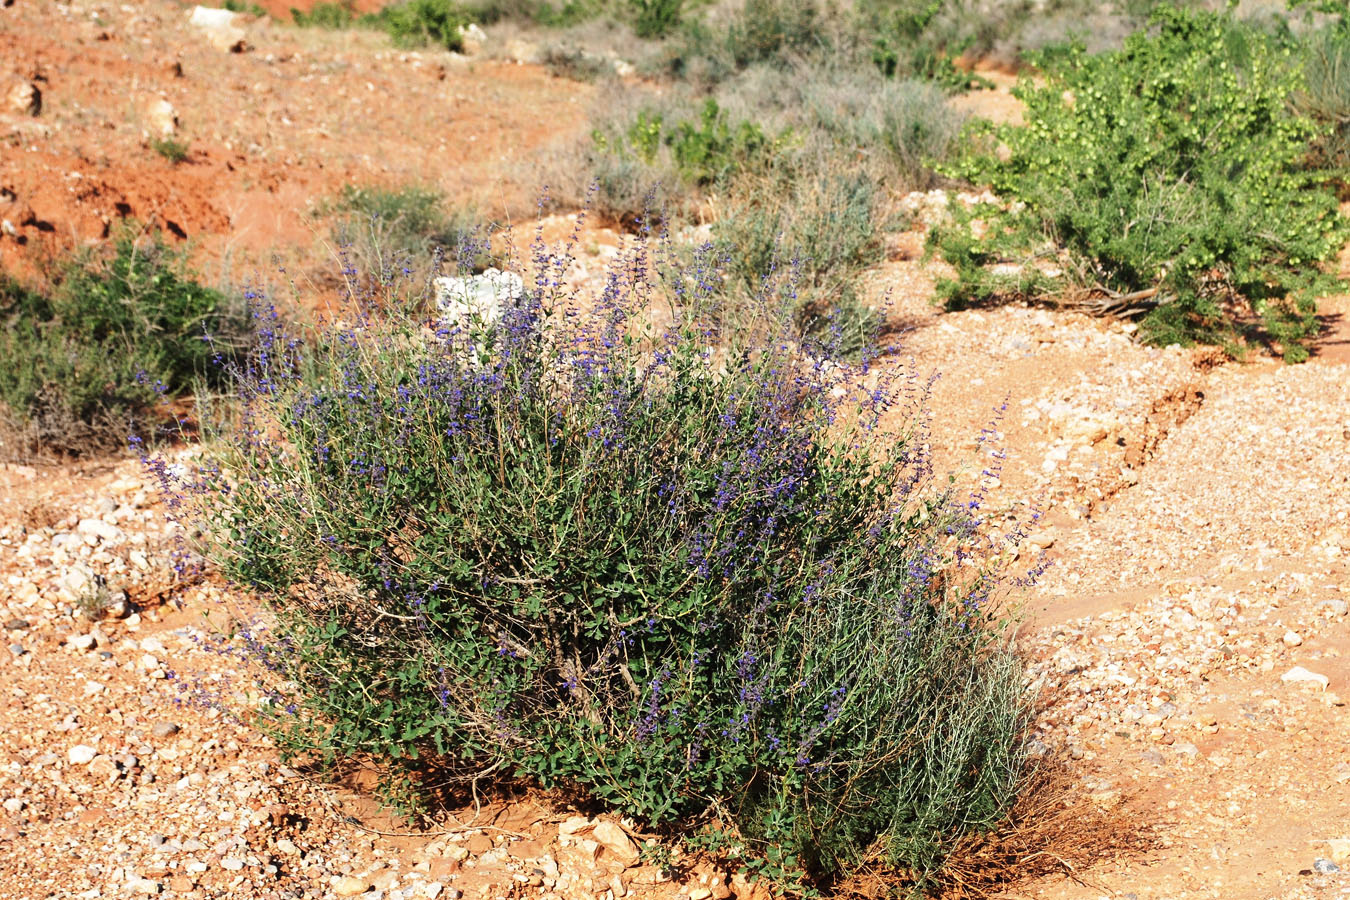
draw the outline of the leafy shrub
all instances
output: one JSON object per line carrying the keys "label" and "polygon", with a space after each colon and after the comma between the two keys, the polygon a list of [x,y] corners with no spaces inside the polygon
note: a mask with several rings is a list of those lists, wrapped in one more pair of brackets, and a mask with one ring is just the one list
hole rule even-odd
{"label": "leafy shrub", "polygon": [[[627,147],[650,165],[663,145],[669,148],[676,169],[684,180],[692,184],[704,186],[725,181],[729,176],[753,163],[759,157],[767,156],[788,138],[786,134],[772,140],[753,122],[741,121],[733,128],[714,99],[710,98],[705,101],[697,121],[684,119],[667,126],[661,115],[642,110],[627,132]],[[592,136],[603,149],[611,146],[602,132]]]}
{"label": "leafy shrub", "polygon": [[185,142],[179,142],[169,138],[151,140],[151,147],[155,152],[175,165],[185,161],[189,158],[190,145]]}
{"label": "leafy shrub", "polygon": [[158,241],[140,245],[128,234],[118,239],[109,258],[84,257],[68,264],[51,290],[37,291],[8,279],[0,280],[0,359],[0,419],[19,446],[5,449],[11,456],[49,451],[76,453],[124,446],[131,428],[142,430],[156,416],[154,405],[161,396],[177,397],[190,390],[195,379],[220,379],[213,357],[226,355],[242,330],[242,316],[232,313],[224,296],[195,282],[177,257]]}
{"label": "leafy shrub", "polygon": [[[1254,335],[1245,311],[1259,316],[1266,333],[1292,362],[1307,356],[1301,341],[1315,331],[1314,293],[1327,282],[1319,266],[1343,245],[1348,232],[1322,174],[1304,169],[1308,144],[1321,130],[1311,119],[1292,110],[1289,99],[1302,82],[1270,36],[1224,16],[1162,8],[1152,18],[1159,32],[1136,34],[1121,51],[1094,55],[1075,50],[1049,62],[1044,87],[1024,82],[1016,92],[1027,104],[1025,126],[984,127],[973,135],[970,153],[949,172],[992,187],[997,195],[1017,205],[977,211],[985,236],[973,230],[974,218],[934,231],[929,239],[958,267],[958,277],[939,286],[949,306],[996,301],[1011,295],[1071,296],[1103,298],[1102,305],[1140,303],[1147,311],[1140,332],[1158,343],[1205,341],[1228,344]],[[1009,258],[1023,262],[1016,286],[986,266]]]}
{"label": "leafy shrub", "polygon": [[[1019,786],[1027,711],[1021,670],[990,607],[1000,576],[977,518],[977,506],[934,477],[918,418],[881,417],[898,397],[875,369],[822,361],[791,339],[772,279],[759,318],[722,337],[705,317],[720,274],[708,248],[681,270],[652,271],[663,250],[640,245],[614,268],[598,306],[557,287],[568,262],[540,248],[529,292],[500,311],[426,329],[422,317],[393,310],[305,344],[266,329],[240,384],[245,430],[224,433],[201,489],[212,550],[232,579],[264,594],[277,614],[276,642],[265,658],[291,685],[274,706],[283,747],[318,751],[326,759],[376,755],[411,780],[430,764],[437,784],[507,773],[574,789],[645,822],[688,826],[712,809],[738,830],[747,863],[786,875],[846,873],[876,855],[919,874],[934,869],[954,836],[997,822]],[[676,313],[661,324],[644,312],[669,300]]]}
{"label": "leafy shrub", "polygon": [[323,28],[335,30],[351,27],[359,17],[353,4],[347,0],[339,0],[339,2],[319,2],[314,4],[308,12],[295,8],[291,9],[292,20],[297,26]]}
{"label": "leafy shrub", "polygon": [[943,8],[942,0],[910,0],[895,6],[888,5],[874,11],[874,26],[878,35],[874,39],[873,62],[887,78],[901,77],[932,81],[949,90],[962,91],[975,87],[990,87],[988,80],[959,69],[952,58],[968,49],[975,37],[967,36],[958,46],[940,47],[934,46],[927,32]]}
{"label": "leafy shrub", "polygon": [[388,33],[396,45],[408,47],[433,45],[454,51],[463,50],[463,43],[460,29],[473,23],[473,18],[457,3],[450,0],[407,0],[385,7],[368,18]]}
{"label": "leafy shrub", "polygon": [[263,7],[256,3],[245,2],[245,0],[224,0],[221,8],[234,12],[247,14],[259,18],[263,18],[267,17],[267,12]]}
{"label": "leafy shrub", "polygon": [[634,15],[634,30],[640,38],[660,38],[673,31],[680,23],[685,0],[627,0]]}

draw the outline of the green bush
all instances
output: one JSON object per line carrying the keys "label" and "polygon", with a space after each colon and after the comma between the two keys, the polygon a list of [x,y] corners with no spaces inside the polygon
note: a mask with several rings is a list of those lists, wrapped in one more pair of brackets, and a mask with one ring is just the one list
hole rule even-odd
{"label": "green bush", "polygon": [[186,142],[180,142],[167,137],[166,139],[151,139],[151,147],[157,154],[176,165],[187,160],[190,153],[190,145]]}
{"label": "green bush", "polygon": [[751,167],[764,164],[791,139],[791,134],[786,132],[770,139],[756,123],[744,120],[733,126],[714,98],[705,101],[696,119],[682,118],[668,124],[663,114],[649,109],[640,109],[634,122],[620,134],[614,129],[595,128],[591,137],[599,150],[620,155],[633,155],[650,167],[666,147],[674,170],[688,185],[704,187],[724,183],[732,176]]}
{"label": "green bush", "polygon": [[291,16],[297,26],[333,29],[342,29],[358,26],[378,29],[388,33],[395,44],[402,47],[438,46],[451,51],[462,51],[463,45],[460,29],[476,21],[478,17],[453,0],[404,0],[382,8],[376,13],[361,15],[350,0],[317,3],[307,12],[292,7]]}
{"label": "green bush", "polygon": [[291,8],[291,16],[296,26],[323,28],[336,30],[351,27],[359,17],[352,3],[347,0],[339,0],[339,2],[319,2],[314,4],[308,12],[295,8]]}
{"label": "green bush", "polygon": [[145,430],[160,414],[153,408],[161,397],[175,398],[191,390],[195,379],[218,384],[224,380],[223,367],[244,327],[241,311],[232,311],[222,294],[197,284],[170,249],[157,242],[138,243],[128,234],[119,238],[107,259],[86,256],[67,264],[51,290],[28,289],[9,279],[0,280],[0,359],[0,418],[17,446],[3,448],[7,456],[45,452],[74,453],[125,447],[128,433]]}
{"label": "green bush", "polygon": [[[221,433],[214,470],[230,476],[206,494],[204,529],[229,578],[266,596],[278,620],[273,637],[250,635],[283,682],[273,704],[280,745],[331,760],[354,756],[386,760],[415,796],[421,771],[440,785],[505,774],[572,790],[646,823],[688,828],[714,815],[735,829],[745,863],[779,879],[845,874],[878,857],[921,876],[939,866],[952,837],[997,823],[1020,786],[1027,710],[1022,669],[989,605],[999,577],[974,506],[932,475],[918,417],[895,430],[878,426],[892,393],[874,371],[812,358],[785,332],[778,294],[765,299],[760,318],[720,338],[703,313],[718,272],[707,253],[677,271],[642,275],[653,250],[642,246],[616,265],[598,309],[560,290],[547,253],[524,283],[541,287],[495,313],[443,323],[431,338],[420,314],[391,314],[298,346],[269,333],[239,394],[246,399],[246,431]],[[664,292],[679,300],[674,320],[658,326],[642,314]]]}
{"label": "green bush", "polygon": [[[1156,343],[1207,341],[1235,348],[1242,339],[1273,340],[1291,362],[1307,356],[1302,341],[1315,331],[1314,296],[1328,283],[1321,266],[1338,251],[1349,233],[1324,174],[1304,168],[1309,146],[1322,129],[1289,102],[1303,81],[1274,37],[1224,16],[1162,8],[1151,19],[1157,32],[1135,34],[1120,51],[1089,56],[1079,49],[1048,59],[1043,87],[1026,81],[1015,92],[1027,104],[1026,125],[977,128],[966,157],[947,171],[986,186],[1013,206],[988,207],[931,234],[930,239],[958,268],[958,277],[939,285],[948,306],[996,301],[1012,296],[1096,298],[1098,306],[1143,306],[1142,335]],[[988,263],[1021,261],[1018,275],[993,275]],[[973,230],[976,218],[986,233]]]}
{"label": "green bush", "polygon": [[369,17],[370,22],[386,31],[397,45],[407,47],[434,45],[453,51],[464,49],[460,29],[473,23],[474,19],[460,4],[449,0],[406,0],[386,7]]}
{"label": "green bush", "polygon": [[634,15],[634,30],[639,37],[647,39],[663,37],[672,32],[680,24],[683,10],[684,0],[628,0],[628,4]]}
{"label": "green bush", "polygon": [[949,90],[962,91],[975,87],[991,87],[989,81],[958,68],[953,58],[968,49],[974,41],[974,35],[967,35],[958,46],[936,47],[928,33],[944,6],[942,0],[909,0],[894,6],[890,5],[872,10],[871,17],[875,34],[872,61],[887,78],[899,77],[931,81]]}

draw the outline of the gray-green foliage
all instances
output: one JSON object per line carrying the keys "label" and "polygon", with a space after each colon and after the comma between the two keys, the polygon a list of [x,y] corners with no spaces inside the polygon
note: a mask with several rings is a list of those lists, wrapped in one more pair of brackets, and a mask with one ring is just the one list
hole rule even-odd
{"label": "gray-green foliage", "polygon": [[[561,262],[541,250],[525,296],[493,315],[442,323],[431,337],[421,315],[398,308],[300,345],[268,330],[239,391],[247,403],[241,431],[219,434],[221,454],[205,487],[205,529],[228,576],[268,597],[280,628],[265,658],[293,687],[274,707],[282,746],[337,757],[380,758],[407,775],[414,795],[423,765],[454,782],[500,772],[572,789],[639,820],[690,828],[711,812],[733,826],[747,863],[782,881],[849,873],[875,852],[918,877],[937,868],[954,836],[998,822],[1019,788],[1027,710],[1022,671],[993,612],[1003,545],[987,538],[973,509],[931,470],[917,415],[869,365],[827,364],[793,340],[775,278],[767,284],[758,316],[723,336],[716,328],[720,276],[709,250],[658,276],[649,267],[668,250],[642,244],[613,268],[608,289],[593,313],[561,314],[576,301],[559,283]],[[675,301],[675,320],[660,325],[644,311]]]}
{"label": "gray-green foliage", "polygon": [[138,240],[130,233],[119,236],[107,254],[87,253],[66,262],[48,285],[29,287],[8,278],[0,278],[0,377],[0,418],[15,445],[3,448],[6,456],[50,452],[79,453],[123,447],[132,431],[146,432],[161,415],[154,409],[161,395],[174,399],[188,392],[196,380],[218,384],[223,380],[223,366],[244,330],[243,309],[221,294],[198,283],[179,255],[157,240]]}

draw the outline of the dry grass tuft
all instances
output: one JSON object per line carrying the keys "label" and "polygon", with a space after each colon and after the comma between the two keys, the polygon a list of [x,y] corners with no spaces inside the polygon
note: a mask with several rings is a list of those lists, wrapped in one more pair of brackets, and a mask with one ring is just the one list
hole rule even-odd
{"label": "dry grass tuft", "polygon": [[[994,831],[968,834],[957,842],[941,871],[932,876],[926,893],[944,900],[993,900],[1032,880],[1056,875],[1091,884],[1090,869],[1112,859],[1148,852],[1154,845],[1154,832],[1125,798],[1104,805],[1091,798],[1082,783],[1082,768],[1059,754],[1037,760],[1028,776],[1027,786],[1009,816]],[[878,858],[876,864],[862,867],[857,873],[831,887],[832,897],[860,900],[901,896],[914,887],[911,874],[891,868]]]}

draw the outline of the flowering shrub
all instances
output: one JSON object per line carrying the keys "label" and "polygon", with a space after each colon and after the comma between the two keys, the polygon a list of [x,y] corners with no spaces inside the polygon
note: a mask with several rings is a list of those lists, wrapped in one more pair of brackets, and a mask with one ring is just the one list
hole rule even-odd
{"label": "flowering shrub", "polygon": [[[950,305],[990,302],[1017,296],[1056,298],[1085,294],[1121,309],[1144,313],[1141,332],[1155,343],[1206,341],[1234,346],[1246,337],[1274,341],[1290,362],[1307,357],[1302,341],[1316,330],[1314,296],[1328,281],[1322,270],[1350,234],[1325,174],[1305,167],[1311,141],[1324,129],[1290,104],[1303,78],[1275,37],[1225,16],[1161,7],[1152,16],[1157,32],[1139,32],[1119,51],[1090,56],[1079,49],[1043,61],[1048,67],[1043,87],[1027,82],[1015,92],[1027,103],[1026,124],[987,129],[950,173],[987,186],[1014,206],[980,208],[976,216],[932,233],[931,240],[957,269],[957,277],[939,286]],[[1024,261],[1013,276],[989,263]],[[1038,266],[1048,256],[1055,265]]]}
{"label": "flowering shrub", "polygon": [[706,323],[722,277],[707,246],[685,266],[666,266],[670,248],[642,243],[610,270],[604,292],[593,304],[561,285],[571,259],[538,246],[523,285],[490,314],[459,304],[455,318],[424,322],[412,310],[434,308],[418,297],[302,342],[267,326],[240,377],[238,427],[218,433],[216,464],[199,487],[211,550],[231,578],[264,594],[277,616],[277,639],[266,658],[289,682],[275,705],[285,747],[384,759],[416,794],[419,774],[434,765],[437,785],[507,773],[573,789],[648,823],[687,826],[710,814],[736,829],[747,862],[783,877],[840,874],[877,855],[920,874],[938,866],[950,838],[997,822],[1019,787],[1027,710],[1022,672],[991,606],[1003,578],[979,519],[980,498],[957,497],[948,480],[936,478],[923,441],[923,380],[888,378],[869,356],[853,366],[790,339],[791,279],[766,284],[759,317],[724,335]]}

